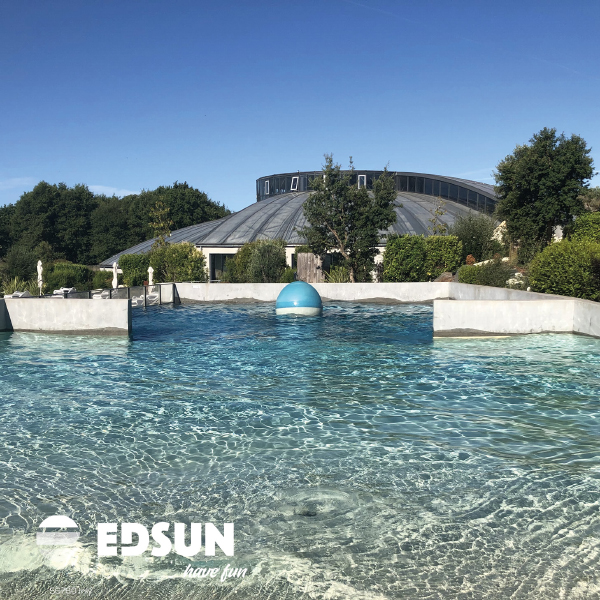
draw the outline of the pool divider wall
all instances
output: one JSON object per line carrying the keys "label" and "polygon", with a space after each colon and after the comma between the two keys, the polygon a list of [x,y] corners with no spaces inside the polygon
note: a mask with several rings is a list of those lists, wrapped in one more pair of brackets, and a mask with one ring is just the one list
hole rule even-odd
{"label": "pool divider wall", "polygon": [[[389,301],[413,303],[418,302],[429,302],[438,298],[450,298],[451,283],[446,282],[419,282],[415,283],[344,283],[340,284],[332,283],[317,283],[311,284],[317,291],[324,301]],[[192,283],[176,283],[177,294],[182,302],[219,302],[253,300],[258,301],[275,302],[279,294],[287,284],[280,283],[266,284]]]}
{"label": "pool divider wall", "polygon": [[[434,302],[434,336],[439,337],[474,335],[504,335],[545,332],[561,332],[578,333],[600,337],[600,304],[593,302],[560,296],[516,290],[450,282],[418,282],[414,283],[364,283],[346,284],[318,283],[312,284],[325,301],[371,301],[417,303]],[[176,290],[182,302],[233,302],[256,301],[275,302],[285,284],[176,283]]]}
{"label": "pool divider wall", "polygon": [[433,321],[434,337],[450,337],[547,333],[578,333],[600,338],[600,304],[590,301],[571,298],[553,298],[541,300],[434,300]]}
{"label": "pool divider wall", "polygon": [[[18,298],[11,299],[7,298],[0,301],[5,304],[9,322],[8,330],[21,331],[78,334],[111,335],[130,335],[132,326],[131,301],[126,299],[118,299],[102,302],[86,299]],[[2,323],[0,315],[0,327]]]}
{"label": "pool divider wall", "polygon": [[[420,302],[430,302],[437,299],[478,300],[526,300],[559,298],[563,297],[509,289],[450,282],[407,282],[406,283],[311,283],[324,301],[386,301],[411,303]],[[250,283],[246,284],[216,283],[176,283],[176,293],[183,302],[219,302],[253,300],[271,302],[275,302],[279,294],[286,284],[281,283],[265,284]]]}

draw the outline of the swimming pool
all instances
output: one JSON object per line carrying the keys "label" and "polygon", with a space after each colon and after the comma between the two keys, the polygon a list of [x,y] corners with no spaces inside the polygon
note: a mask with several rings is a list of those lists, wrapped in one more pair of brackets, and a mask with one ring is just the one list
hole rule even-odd
{"label": "swimming pool", "polygon": [[[271,304],[162,306],[134,312],[133,340],[25,334],[0,334],[1,409],[0,468],[0,593],[3,597],[46,598],[72,587],[93,591],[92,598],[536,598],[595,598],[600,593],[600,340],[578,336],[550,334],[503,338],[433,340],[430,305],[325,304],[323,319],[277,318]],[[235,556],[191,560],[177,555],[97,558],[96,523],[127,520],[151,526],[157,522],[235,522]],[[74,555],[44,554],[35,546],[35,530],[44,517],[64,513],[76,520],[82,533]],[[180,576],[189,564],[248,568],[244,579],[191,579]]]}

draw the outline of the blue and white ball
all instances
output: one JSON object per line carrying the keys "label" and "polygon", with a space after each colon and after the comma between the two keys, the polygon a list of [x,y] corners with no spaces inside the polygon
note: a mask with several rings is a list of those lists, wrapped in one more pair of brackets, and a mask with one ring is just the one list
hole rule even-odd
{"label": "blue and white ball", "polygon": [[294,281],[283,288],[278,297],[276,303],[276,315],[320,316],[322,313],[322,301],[320,296],[314,287],[307,283],[302,281]]}

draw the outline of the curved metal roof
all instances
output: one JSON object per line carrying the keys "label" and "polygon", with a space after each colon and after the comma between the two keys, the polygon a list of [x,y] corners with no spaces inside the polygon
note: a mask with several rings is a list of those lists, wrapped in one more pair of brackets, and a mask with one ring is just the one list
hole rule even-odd
{"label": "curved metal roof", "polygon": [[[186,241],[201,246],[234,247],[256,240],[282,238],[290,245],[299,245],[306,242],[296,231],[307,224],[302,207],[310,192],[293,192],[275,196],[255,203],[238,212],[217,220],[191,226],[172,232],[168,242],[175,243]],[[406,192],[398,192],[396,200],[395,212],[397,216],[396,223],[389,228],[386,233],[429,235],[429,227],[437,206],[437,198],[429,195]],[[445,213],[439,220],[449,225],[453,223],[457,216],[470,213],[473,209],[453,201],[445,200]],[[149,251],[155,239],[151,239],[117,254],[100,263],[100,267],[110,267],[122,254],[141,253]],[[486,188],[486,193],[493,197],[493,187],[491,192]],[[464,180],[455,180],[465,185]]]}

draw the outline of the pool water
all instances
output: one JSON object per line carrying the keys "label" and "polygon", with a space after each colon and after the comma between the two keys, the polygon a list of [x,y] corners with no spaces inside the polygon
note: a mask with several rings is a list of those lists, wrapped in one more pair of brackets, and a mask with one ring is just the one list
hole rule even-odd
{"label": "pool water", "polygon": [[[432,307],[426,305],[326,304],[322,318],[275,317],[272,304],[163,306],[134,311],[133,339],[0,333],[0,598],[56,598],[70,589],[91,598],[222,598],[539,599],[600,598],[600,340],[580,336],[548,334],[506,338],[432,339]],[[96,523],[114,521],[140,522],[149,528],[156,522],[235,522],[235,555],[187,559],[178,555],[97,558]],[[74,548],[43,552],[34,544],[38,523],[52,514],[68,515],[78,523],[82,535]],[[246,577],[236,579],[182,578],[187,565],[246,568]]]}

